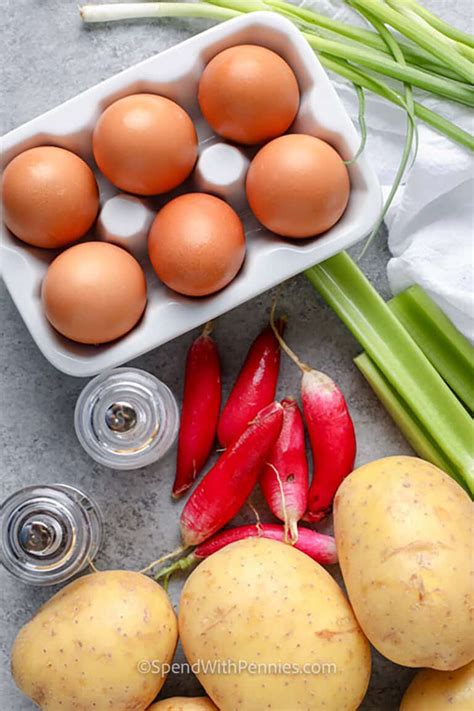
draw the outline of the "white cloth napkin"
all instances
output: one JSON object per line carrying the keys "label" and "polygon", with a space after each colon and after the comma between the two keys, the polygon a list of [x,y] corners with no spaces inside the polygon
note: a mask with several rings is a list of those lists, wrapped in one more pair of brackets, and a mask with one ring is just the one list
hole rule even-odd
{"label": "white cloth napkin", "polygon": [[[420,122],[418,122],[419,147],[415,163],[409,171],[386,218],[389,235],[389,248],[392,255],[387,268],[390,285],[394,295],[415,282],[423,287],[467,338],[474,342],[474,280],[473,257],[474,217],[473,207],[474,189],[474,161],[471,153]],[[391,185],[401,157],[406,127],[405,112],[383,100],[366,92],[366,119],[368,131],[367,151],[377,172],[386,196]],[[450,23],[466,30],[472,29],[473,11],[472,0],[420,0],[431,10]],[[474,129],[473,115],[467,107],[446,102],[417,92],[417,99],[471,133]],[[340,0],[304,0],[300,5],[340,20],[365,24]],[[336,77],[336,87],[352,118],[357,122],[358,106],[357,97],[351,85]]]}

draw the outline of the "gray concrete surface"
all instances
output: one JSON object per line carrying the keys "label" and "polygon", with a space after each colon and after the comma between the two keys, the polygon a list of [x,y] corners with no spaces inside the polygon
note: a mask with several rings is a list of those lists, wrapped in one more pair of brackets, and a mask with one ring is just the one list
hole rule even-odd
{"label": "gray concrete surface", "polygon": [[[177,545],[179,506],[172,503],[169,496],[173,474],[173,455],[159,465],[131,473],[115,472],[94,464],[81,449],[73,430],[73,407],[84,382],[59,373],[40,355],[2,284],[0,288],[1,458],[0,498],[22,486],[60,481],[77,485],[95,496],[106,513],[106,541],[98,559],[99,568],[139,568]],[[159,24],[145,22],[82,28],[75,3],[69,0],[4,0],[1,95],[2,133],[17,126],[114,73],[188,37],[206,26],[202,21],[164,21]],[[281,305],[289,315],[288,338],[302,358],[331,374],[341,385],[351,405],[358,436],[358,463],[410,450],[351,362],[359,347],[334,314],[323,303],[302,276],[285,284],[281,294]],[[53,591],[28,588],[0,570],[2,623],[0,627],[0,708],[4,711],[26,711],[34,707],[14,686],[9,673],[9,651],[17,631]],[[250,342],[266,321],[272,294],[265,294],[220,318],[215,332],[223,358],[225,392],[229,389]],[[373,675],[363,710],[395,710],[413,672],[392,664],[374,653]],[[159,376],[177,393],[181,394],[184,356],[194,334],[188,334],[131,363]],[[387,294],[385,267],[388,258],[383,235],[362,265],[381,293]],[[195,677],[169,676],[160,696],[199,693],[199,685]],[[299,373],[287,359],[283,358],[279,394],[298,393]],[[263,519],[271,520],[257,492],[253,497]],[[176,606],[182,581],[176,580],[170,589]],[[246,509],[241,516],[251,522],[253,514]]]}

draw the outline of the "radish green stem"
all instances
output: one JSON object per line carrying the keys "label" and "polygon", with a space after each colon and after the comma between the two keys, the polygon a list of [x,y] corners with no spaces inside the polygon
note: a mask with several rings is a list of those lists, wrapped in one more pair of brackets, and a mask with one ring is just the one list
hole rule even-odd
{"label": "radish green stem", "polygon": [[188,555],[176,561],[170,565],[158,571],[154,577],[156,581],[158,581],[164,578],[169,578],[170,575],[179,570],[184,571],[190,567],[197,562],[197,558],[192,551]]}
{"label": "radish green stem", "polygon": [[268,461],[266,465],[270,467],[274,472],[279,486],[281,499],[282,509],[284,517],[284,543],[296,543],[298,536],[297,522],[292,520],[292,526],[290,527],[286,505],[285,495],[280,475],[276,467]]}
{"label": "radish green stem", "polygon": [[450,463],[451,469],[466,482],[470,491],[474,493],[474,467],[472,447],[474,431],[471,418],[458,400],[399,321],[346,252],[341,253],[306,271],[308,279],[343,321],[406,404],[427,430]]}
{"label": "radish green stem", "polygon": [[212,333],[214,328],[214,324],[212,320],[206,323],[203,328],[201,335],[205,337],[210,336]]}
{"label": "radish green stem", "polygon": [[275,322],[276,298],[272,305],[270,316],[270,325],[275,336],[279,344],[282,349],[286,354],[298,367],[303,373],[312,371],[311,370],[310,366],[301,361],[294,351],[289,347],[279,332],[276,326]]}
{"label": "radish green stem", "polygon": [[143,574],[148,572],[165,561],[175,557],[179,555],[189,549],[189,546],[180,546],[175,550],[165,555],[154,561],[141,570],[136,571]]}

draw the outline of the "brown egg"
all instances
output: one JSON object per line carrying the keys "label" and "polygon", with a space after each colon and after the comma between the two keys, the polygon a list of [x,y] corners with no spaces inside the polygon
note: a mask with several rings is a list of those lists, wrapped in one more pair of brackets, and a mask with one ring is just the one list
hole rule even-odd
{"label": "brown egg", "polygon": [[93,151],[96,162],[103,174],[115,185],[125,191],[141,195],[151,195],[166,192],[181,184],[190,175],[197,157],[197,136],[193,123],[187,113],[176,103],[164,97],[152,94],[135,94],[120,99],[112,104],[103,112],[96,125],[93,135]]}
{"label": "brown egg", "polygon": [[260,150],[251,163],[246,180],[246,191],[249,204],[256,217],[268,229],[280,235],[292,238],[304,238],[321,234],[334,225],[341,217],[348,203],[350,188],[348,172],[340,156],[329,144],[313,136],[298,134],[290,134],[275,139]]}
{"label": "brown egg", "polygon": [[215,132],[229,140],[248,145],[260,143],[280,135],[286,131],[292,123],[297,113],[299,105],[299,90],[297,80],[290,66],[275,52],[257,45],[240,45],[224,50],[214,57],[205,68],[200,80],[198,96],[202,113]]}
{"label": "brown egg", "polygon": [[88,242],[71,247],[58,256],[49,267],[42,286],[42,299],[46,317],[55,329],[71,340],[87,344],[97,344],[109,342],[124,335],[136,325],[146,307],[147,293],[146,280],[141,266],[128,252],[117,246],[101,242]]}
{"label": "brown egg", "polygon": [[55,146],[42,146],[29,149],[16,156],[7,166],[3,174],[2,185],[3,219],[6,225],[16,237],[33,246],[45,248],[57,248],[73,242],[83,236],[91,227],[96,217],[99,206],[99,196],[97,184],[93,172],[83,160],[70,151]]}
{"label": "brown egg", "polygon": [[235,277],[243,262],[245,254],[245,236],[241,221],[233,209],[221,199],[207,194],[191,193],[176,198],[163,207],[155,219],[149,235],[149,255],[156,274],[168,287],[182,294],[190,296],[203,296],[216,292],[225,286]]}

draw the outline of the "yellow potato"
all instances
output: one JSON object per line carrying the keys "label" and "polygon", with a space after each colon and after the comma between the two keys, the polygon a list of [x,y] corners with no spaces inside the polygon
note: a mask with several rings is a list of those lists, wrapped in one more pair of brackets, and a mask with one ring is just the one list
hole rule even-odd
{"label": "yellow potato", "polygon": [[340,565],[350,600],[357,618],[367,637],[380,653],[396,663],[410,667],[426,667],[442,670],[457,669],[474,658],[474,633],[471,618],[473,588],[472,579],[472,503],[466,492],[450,477],[433,465],[414,457],[396,456],[375,461],[356,470],[342,483],[335,498],[334,513],[335,535]]}
{"label": "yellow potato", "polygon": [[172,697],[155,703],[149,707],[148,711],[219,711],[212,701],[206,697]]}
{"label": "yellow potato", "polygon": [[417,673],[405,693],[401,702],[400,711],[459,711],[472,711],[474,707],[474,662],[471,663],[457,670],[449,672],[426,669]]}
{"label": "yellow potato", "polygon": [[365,695],[370,675],[370,652],[368,644],[341,589],[329,574],[306,555],[286,544],[262,538],[255,538],[232,543],[203,561],[188,578],[182,592],[178,619],[181,640],[186,657],[206,691],[221,711],[279,711],[356,710]]}
{"label": "yellow potato", "polygon": [[164,590],[151,579],[138,573],[123,571],[107,571],[84,576],[72,582],[51,598],[19,632],[12,649],[12,673],[19,688],[45,711],[142,711],[148,707],[163,685],[165,678],[159,673],[140,673],[140,662],[170,663],[177,643],[177,623],[174,611]]}

